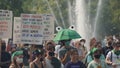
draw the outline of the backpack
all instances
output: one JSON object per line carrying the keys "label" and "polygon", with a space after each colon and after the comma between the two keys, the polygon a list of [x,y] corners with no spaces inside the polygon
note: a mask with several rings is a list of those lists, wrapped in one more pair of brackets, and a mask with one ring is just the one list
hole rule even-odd
{"label": "backpack", "polygon": [[106,51],[105,49],[105,58],[108,53],[109,51],[110,53],[111,49],[107,49]]}

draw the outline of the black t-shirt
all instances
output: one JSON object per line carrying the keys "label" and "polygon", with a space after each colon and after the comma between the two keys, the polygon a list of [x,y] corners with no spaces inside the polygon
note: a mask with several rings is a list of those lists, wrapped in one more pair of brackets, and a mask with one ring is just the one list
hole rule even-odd
{"label": "black t-shirt", "polygon": [[113,47],[112,46],[108,47],[106,46],[102,48],[103,55],[106,57],[107,53],[112,50],[113,50]]}
{"label": "black t-shirt", "polygon": [[[7,52],[3,51],[2,53],[1,51],[1,62],[11,61],[11,55]],[[8,64],[4,64],[0,66],[2,68],[9,68],[10,63],[6,63]]]}

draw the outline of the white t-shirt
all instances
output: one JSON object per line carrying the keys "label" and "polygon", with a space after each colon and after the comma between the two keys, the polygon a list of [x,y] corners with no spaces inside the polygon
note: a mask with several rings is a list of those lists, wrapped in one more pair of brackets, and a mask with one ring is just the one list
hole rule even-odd
{"label": "white t-shirt", "polygon": [[60,48],[61,45],[56,45],[55,48],[55,52],[57,55]]}
{"label": "white t-shirt", "polygon": [[[110,58],[110,60],[112,60],[113,63],[115,63],[117,66],[116,68],[120,68],[120,55],[118,56],[116,54],[115,55],[113,51],[110,51],[110,52],[109,51],[107,55],[106,58]],[[111,55],[112,54],[112,55]],[[111,56],[112,56],[112,57]],[[111,59],[112,58],[112,59]],[[111,68],[112,68],[112,67]]]}
{"label": "white t-shirt", "polygon": [[58,55],[60,48],[61,45],[56,45],[55,48],[55,54],[57,54],[56,58],[57,57],[59,60],[59,55],[58,57],[59,53]]}

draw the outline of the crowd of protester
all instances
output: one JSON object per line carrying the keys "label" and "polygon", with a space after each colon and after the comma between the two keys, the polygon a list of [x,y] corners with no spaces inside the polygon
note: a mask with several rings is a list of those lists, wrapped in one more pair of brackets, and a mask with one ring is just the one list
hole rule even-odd
{"label": "crowd of protester", "polygon": [[[90,39],[90,43],[89,44],[85,46],[86,42],[86,40],[84,39],[76,40],[71,42],[71,38],[70,40],[61,40],[57,43],[51,40],[49,41],[45,41],[42,45],[28,44],[14,44],[10,45],[9,43],[8,46],[4,40],[1,40],[1,55],[0,64],[0,68],[120,68],[120,37],[118,36],[114,37],[112,36],[108,36],[102,41],[98,40],[95,38]],[[89,47],[89,50],[86,48]]]}

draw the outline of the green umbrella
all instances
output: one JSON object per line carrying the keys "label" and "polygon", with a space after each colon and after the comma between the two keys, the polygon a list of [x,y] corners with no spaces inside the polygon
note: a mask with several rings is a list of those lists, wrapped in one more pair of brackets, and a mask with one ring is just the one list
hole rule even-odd
{"label": "green umbrella", "polygon": [[61,40],[65,40],[74,39],[81,38],[81,36],[74,30],[68,29],[64,29],[60,31],[56,34],[56,35],[54,39],[56,41]]}

